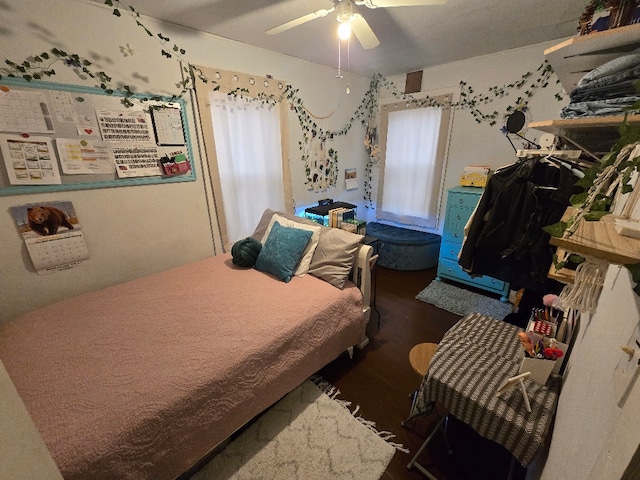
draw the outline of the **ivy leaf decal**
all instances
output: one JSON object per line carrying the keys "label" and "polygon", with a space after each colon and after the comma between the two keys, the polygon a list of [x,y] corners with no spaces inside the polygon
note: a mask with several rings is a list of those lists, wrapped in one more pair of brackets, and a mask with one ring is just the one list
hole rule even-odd
{"label": "ivy leaf decal", "polygon": [[568,225],[566,222],[561,221],[554,224],[547,226],[543,227],[543,230],[548,233],[553,237],[558,238],[562,237]]}

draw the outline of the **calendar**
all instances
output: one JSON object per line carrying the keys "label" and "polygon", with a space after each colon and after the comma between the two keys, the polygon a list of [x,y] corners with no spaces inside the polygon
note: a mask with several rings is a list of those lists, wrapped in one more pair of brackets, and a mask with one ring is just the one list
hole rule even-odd
{"label": "calendar", "polygon": [[40,274],[46,274],[71,268],[88,259],[89,255],[82,233],[78,231],[67,234],[62,234],[57,238],[53,238],[45,237],[32,239],[26,242],[27,247],[36,271]]}
{"label": "calendar", "polygon": [[178,146],[185,145],[185,139],[180,108],[155,108],[151,110],[152,117],[157,145],[174,146]]}
{"label": "calendar", "polygon": [[49,202],[11,207],[11,211],[25,242],[28,251],[35,269],[39,275],[50,274],[56,272],[73,268],[89,258],[89,254],[72,202]]}

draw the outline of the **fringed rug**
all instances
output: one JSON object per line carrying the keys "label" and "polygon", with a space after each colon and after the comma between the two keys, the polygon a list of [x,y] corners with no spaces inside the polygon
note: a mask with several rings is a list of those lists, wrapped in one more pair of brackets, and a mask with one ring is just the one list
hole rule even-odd
{"label": "fringed rug", "polygon": [[388,432],[377,431],[374,424],[356,415],[358,408],[350,411],[348,402],[336,398],[340,392],[318,378],[312,378],[290,393],[276,404],[191,478],[191,480],[298,480],[326,480],[330,479],[359,480],[378,480],[384,473],[396,450],[408,451],[390,441],[394,436]]}
{"label": "fringed rug", "polygon": [[417,295],[416,299],[432,304],[437,307],[462,316],[472,313],[480,313],[501,320],[512,311],[512,306],[509,302],[504,302],[439,281],[434,281]]}

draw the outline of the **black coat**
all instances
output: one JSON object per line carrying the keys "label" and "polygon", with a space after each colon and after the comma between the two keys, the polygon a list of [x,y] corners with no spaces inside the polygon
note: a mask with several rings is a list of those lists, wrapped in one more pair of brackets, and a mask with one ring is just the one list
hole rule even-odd
{"label": "black coat", "polygon": [[497,170],[491,177],[477,206],[459,258],[459,265],[473,276],[486,275],[511,283],[512,289],[527,288],[542,290],[547,282],[547,274],[552,262],[553,250],[549,243],[550,235],[543,231],[542,227],[556,223],[561,219],[575,190],[574,185],[577,179],[570,169],[548,160],[542,160],[537,157],[523,160]]}

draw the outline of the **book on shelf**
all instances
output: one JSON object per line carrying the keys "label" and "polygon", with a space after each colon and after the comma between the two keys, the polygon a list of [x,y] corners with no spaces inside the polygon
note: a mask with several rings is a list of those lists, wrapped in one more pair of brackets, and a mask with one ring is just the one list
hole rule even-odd
{"label": "book on shelf", "polygon": [[360,235],[366,235],[366,221],[360,220],[355,218],[343,220],[340,228]]}
{"label": "book on shelf", "polygon": [[355,213],[353,209],[343,207],[339,207],[334,209],[329,210],[329,227],[338,228],[339,229],[344,220],[354,219]]}

